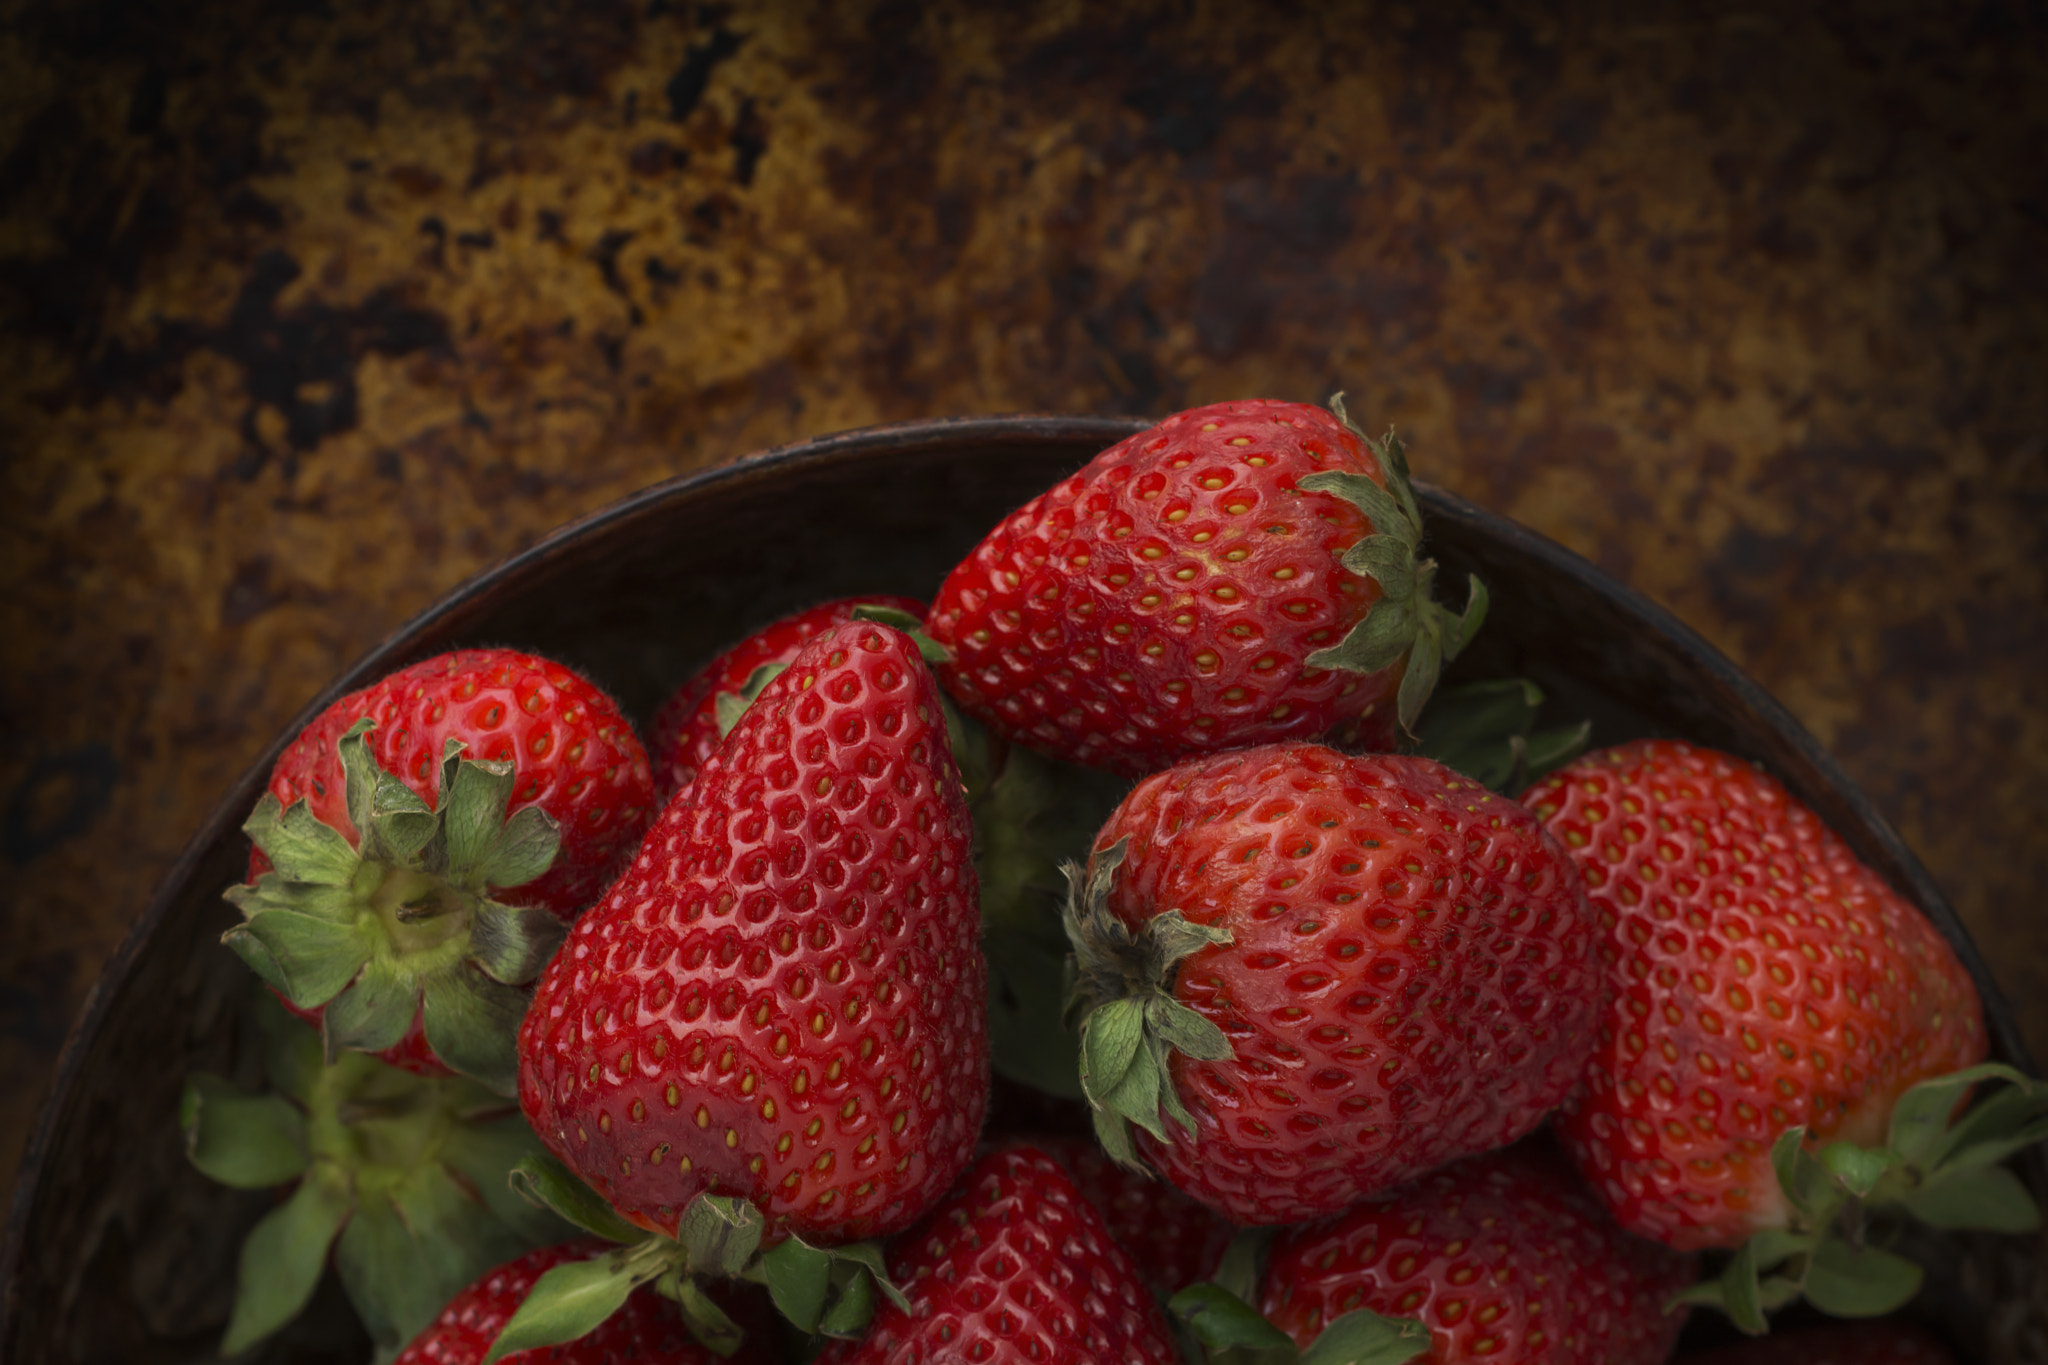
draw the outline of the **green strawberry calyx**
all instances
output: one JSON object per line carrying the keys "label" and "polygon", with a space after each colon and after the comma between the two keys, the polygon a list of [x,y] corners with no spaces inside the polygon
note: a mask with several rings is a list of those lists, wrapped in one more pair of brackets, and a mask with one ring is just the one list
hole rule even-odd
{"label": "green strawberry calyx", "polygon": [[[2048,1138],[2048,1083],[1994,1062],[1920,1082],[1901,1096],[1892,1110],[1886,1142],[1874,1148],[1839,1140],[1813,1149],[1802,1126],[1786,1130],[1772,1146],[1771,1162],[1788,1214],[1786,1226],[1763,1229],[1737,1250],[1719,1275],[1694,1286],[1674,1302],[1719,1306],[1742,1331],[1767,1332],[1766,1313],[1803,1299],[1827,1314],[1848,1318],[1879,1316],[1901,1307],[1918,1292],[1924,1275],[1920,1265],[1888,1248],[1906,1218],[1939,1230],[2030,1234],[2042,1226],[2040,1209],[2020,1178],[2000,1162]],[[2003,1083],[1967,1110],[1956,1112],[1974,1086]]]}
{"label": "green strawberry calyx", "polygon": [[1407,662],[1395,699],[1400,726],[1410,734],[1445,665],[1458,656],[1480,628],[1488,609],[1488,593],[1476,575],[1469,576],[1468,600],[1460,614],[1433,599],[1437,564],[1421,555],[1423,523],[1402,443],[1391,429],[1382,441],[1373,441],[1349,418],[1340,392],[1329,399],[1329,408],[1377,457],[1385,484],[1359,473],[1331,470],[1303,477],[1295,484],[1299,491],[1332,493],[1366,515],[1375,531],[1346,550],[1341,561],[1347,570],[1378,583],[1382,596],[1340,642],[1308,656],[1309,666],[1367,674],[1383,672],[1405,658]]}
{"label": "green strawberry calyx", "polygon": [[461,741],[450,739],[443,754],[437,808],[378,766],[365,738],[374,725],[367,717],[350,728],[337,745],[346,777],[345,804],[358,841],[317,819],[303,798],[286,807],[267,792],[243,828],[274,869],[224,893],[245,919],[222,937],[265,982],[302,1010],[320,1009],[329,1060],[345,1050],[380,1052],[400,1042],[419,1018],[429,1047],[446,1065],[507,1096],[516,1092],[514,1036],[530,984],[559,945],[567,928],[547,909],[506,905],[493,894],[531,882],[552,866],[562,841],[558,823],[538,806],[505,813],[515,776],[512,763],[463,759]]}
{"label": "green strawberry calyx", "polygon": [[686,1206],[673,1239],[630,1223],[556,1158],[540,1153],[521,1162],[511,1173],[511,1187],[532,1203],[618,1246],[593,1258],[560,1264],[543,1274],[494,1341],[484,1363],[490,1365],[512,1353],[563,1344],[588,1334],[620,1309],[635,1290],[645,1285],[677,1303],[688,1330],[706,1349],[725,1357],[740,1349],[745,1333],[706,1292],[706,1282],[737,1278],[765,1286],[781,1315],[804,1332],[853,1339],[865,1332],[879,1294],[906,1308],[908,1302],[888,1279],[879,1246],[873,1242],[819,1249],[790,1234],[764,1250],[765,1218],[746,1198],[703,1193]]}
{"label": "green strawberry calyx", "polygon": [[1297,1348],[1291,1337],[1253,1308],[1263,1276],[1263,1262],[1277,1228],[1243,1229],[1232,1241],[1211,1280],[1186,1286],[1167,1305],[1183,1341],[1185,1356],[1202,1365],[1402,1365],[1429,1350],[1432,1334],[1421,1320],[1389,1318],[1367,1309],[1353,1309],[1331,1320],[1305,1349]]}
{"label": "green strawberry calyx", "polygon": [[1129,1128],[1134,1123],[1162,1143],[1171,1141],[1164,1122],[1169,1118],[1191,1136],[1196,1126],[1169,1074],[1168,1060],[1175,1051],[1199,1060],[1220,1061],[1235,1055],[1221,1029],[1172,995],[1180,963],[1195,952],[1233,942],[1227,931],[1190,922],[1174,909],[1154,915],[1135,933],[1109,909],[1108,900],[1118,870],[1126,858],[1127,839],[1093,853],[1086,868],[1068,863],[1069,894],[1062,914],[1072,950],[1066,1018],[1079,1024],[1081,1087],[1092,1108],[1096,1134],[1111,1158],[1128,1167],[1144,1171]]}
{"label": "green strawberry calyx", "polygon": [[198,1072],[188,1078],[179,1116],[188,1158],[205,1176],[236,1189],[294,1188],[250,1232],[242,1247],[236,1292],[221,1354],[232,1357],[279,1331],[301,1313],[330,1262],[383,1359],[388,1359],[430,1323],[450,1297],[489,1269],[533,1247],[562,1240],[571,1229],[515,1196],[506,1183],[509,1169],[540,1146],[515,1107],[465,1077],[419,1077],[355,1052],[326,1063],[318,1035],[264,994],[256,1006],[271,1090],[252,1093],[218,1076]]}
{"label": "green strawberry calyx", "polygon": [[1498,793],[1512,797],[1549,772],[1575,759],[1588,746],[1592,722],[1583,720],[1574,725],[1537,729],[1536,722],[1545,698],[1541,689],[1528,678],[1508,678],[1474,682],[1447,689],[1431,700],[1416,731],[1412,751],[1442,763]]}

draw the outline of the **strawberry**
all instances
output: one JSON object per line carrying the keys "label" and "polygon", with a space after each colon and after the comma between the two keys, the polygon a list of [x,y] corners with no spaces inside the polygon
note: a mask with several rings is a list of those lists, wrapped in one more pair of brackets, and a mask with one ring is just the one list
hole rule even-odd
{"label": "strawberry", "polygon": [[1685,1315],[1665,1307],[1692,1279],[1692,1258],[1628,1235],[1613,1223],[1564,1162],[1538,1141],[1462,1161],[1375,1197],[1336,1218],[1281,1234],[1271,1249],[1259,1306],[1265,1317],[1305,1350],[1339,1316],[1360,1308],[1389,1317],[1418,1318],[1430,1329],[1430,1350],[1419,1360],[1436,1363],[1486,1361],[1493,1365],[1659,1365],[1671,1352]]}
{"label": "strawberry", "polygon": [[1957,1365],[1957,1358],[1939,1338],[1910,1321],[1893,1318],[1877,1321],[1839,1325],[1787,1333],[1691,1353],[1679,1357],[1675,1365]]}
{"label": "strawberry", "polygon": [[[513,1365],[717,1365],[771,1365],[779,1359],[772,1327],[764,1314],[752,1315],[763,1330],[748,1333],[738,1354],[722,1357],[694,1341],[673,1304],[644,1289],[631,1295],[622,1309],[589,1334],[569,1344],[512,1353],[501,1358]],[[541,1276],[551,1269],[598,1255],[608,1248],[599,1240],[583,1239],[530,1252],[491,1270],[450,1299],[437,1318],[398,1355],[393,1365],[481,1365],[497,1336]]]}
{"label": "strawberry", "polygon": [[1133,1255],[1148,1286],[1168,1298],[1188,1285],[1213,1276],[1236,1229],[1203,1206],[1166,1184],[1119,1165],[1090,1137],[1047,1135],[1022,1141],[1053,1159],[1064,1169],[1084,1198],[1102,1215],[1114,1241]]}
{"label": "strawberry", "polygon": [[648,746],[659,798],[664,804],[688,787],[742,711],[772,676],[786,666],[807,641],[830,628],[852,620],[855,607],[882,606],[922,619],[927,608],[918,600],[884,594],[832,600],[774,621],[718,655],[684,682],[661,707],[650,726]]}
{"label": "strawberry", "polygon": [[224,938],[298,1013],[323,1025],[329,1051],[356,1048],[427,1074],[451,1067],[509,1095],[516,1075],[511,1039],[530,983],[570,920],[599,893],[652,815],[652,781],[641,743],[611,700],[575,673],[544,658],[505,650],[471,650],[442,655],[394,673],[332,704],[287,747],[245,829],[253,839],[249,882],[227,893],[246,918]]}
{"label": "strawberry", "polygon": [[1084,1080],[1105,1147],[1127,1163],[1138,1152],[1178,1187],[1240,1225],[1287,1223],[1323,1216],[1456,1157],[1504,1144],[1532,1130],[1572,1087],[1589,1053],[1604,990],[1594,952],[1596,927],[1571,860],[1526,811],[1425,757],[1355,756],[1294,742],[1190,761],[1137,784],[1097,836],[1085,879],[1074,868],[1068,927],[1076,955]]}
{"label": "strawberry", "polygon": [[[1959,1072],[1986,1055],[1982,1009],[1973,983],[1940,933],[1775,780],[1751,763],[1677,740],[1646,740],[1600,751],[1550,775],[1522,797],[1572,852],[1604,924],[1602,957],[1612,988],[1583,1088],[1559,1117],[1559,1134],[1624,1228],[1680,1248],[1734,1247],[1768,1233],[1731,1273],[1749,1277],[1729,1306],[1740,1324],[1761,1330],[1759,1313],[1804,1288],[1817,1307],[1860,1315],[1884,1311],[1917,1287],[1918,1271],[1859,1235],[1845,1242],[1826,1233],[1847,1198],[1873,1208],[1893,1201],[1942,1226],[1984,1226],[1970,1217],[2031,1218],[2033,1204],[2016,1180],[1994,1166],[2048,1091],[2000,1067]],[[1975,1080],[2016,1080],[1989,1116],[1952,1131],[1948,1120]],[[1874,1278],[1890,1288],[1845,1298],[1844,1281]],[[1762,1282],[1760,1302],[1754,1272],[1785,1261],[1787,1270]]]}
{"label": "strawberry", "polygon": [[817,635],[755,701],[682,799],[663,810],[628,870],[576,927],[541,979],[519,1035],[521,1105],[543,1143],[635,1225],[674,1237],[687,1207],[701,1193],[740,1196],[765,1215],[771,1242],[788,1232],[822,1244],[852,1241],[903,1229],[943,1192],[969,1159],[989,1096],[984,962],[980,953],[970,830],[933,680],[909,638],[887,627],[862,621]]}
{"label": "strawberry", "polygon": [[997,1151],[982,1158],[920,1225],[893,1244],[887,1268],[908,1302],[883,1306],[859,1343],[834,1343],[817,1365],[1081,1365],[1089,1363],[1180,1365],[1172,1332],[1129,1255],[1116,1244],[1103,1218],[1059,1167],[1042,1153],[1025,1148]]}
{"label": "strawberry", "polygon": [[1457,654],[1483,617],[1485,597],[1476,579],[1462,618],[1431,601],[1435,564],[1417,557],[1422,524],[1398,440],[1371,443],[1345,418],[1340,395],[1329,410],[1274,400],[1226,403],[1184,411],[1105,450],[1080,471],[1008,517],[943,582],[926,626],[955,657],[939,671],[954,700],[998,733],[1051,756],[1136,777],[1191,755],[1269,741],[1369,735],[1386,748],[1394,718],[1411,725],[1444,662]]}

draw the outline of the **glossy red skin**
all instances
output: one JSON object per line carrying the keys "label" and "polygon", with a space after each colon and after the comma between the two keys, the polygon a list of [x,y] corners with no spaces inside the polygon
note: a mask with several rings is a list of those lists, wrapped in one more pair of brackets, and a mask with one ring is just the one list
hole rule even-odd
{"label": "glossy red skin", "polygon": [[1193,1137],[1169,1122],[1169,1145],[1138,1132],[1139,1151],[1176,1186],[1241,1225],[1292,1223],[1326,1215],[1447,1161],[1508,1143],[1533,1129],[1573,1087],[1590,1052],[1604,988],[1596,959],[1596,926],[1572,862],[1527,812],[1427,758],[1384,755],[1350,757],[1318,745],[1276,744],[1189,762],[1139,783],[1096,838],[1096,851],[1130,840],[1109,905],[1133,929],[1166,909],[1231,932],[1233,943],[1203,949],[1181,961],[1172,994],[1221,1028],[1236,1055],[1216,1063],[1174,1054],[1168,1070],[1197,1127]]}
{"label": "glossy red skin", "polygon": [[[635,1291],[617,1313],[584,1337],[562,1345],[514,1353],[502,1358],[503,1365],[722,1365],[774,1365],[779,1360],[776,1339],[763,1313],[747,1314],[748,1336],[735,1356],[720,1357],[694,1342],[674,1305],[645,1287]],[[452,1299],[438,1318],[400,1353],[393,1365],[481,1365],[490,1347],[542,1274],[560,1263],[601,1255],[612,1247],[595,1239],[582,1240],[537,1250],[495,1268]]]}
{"label": "glossy red skin", "polygon": [[658,798],[664,805],[693,782],[698,771],[722,743],[715,703],[720,692],[739,692],[760,667],[790,661],[806,642],[829,628],[851,621],[854,608],[862,606],[891,607],[922,619],[927,606],[915,598],[876,594],[830,601],[777,620],[718,655],[686,681],[663,704],[649,727],[648,747]]}
{"label": "glossy red skin", "polygon": [[989,1095],[986,991],[970,830],[934,681],[906,635],[861,622],[816,637],[755,702],[683,799],[665,808],[627,872],[576,926],[541,978],[519,1034],[521,1107],[544,1143],[634,1223],[671,1235],[688,1200],[706,1190],[751,1198],[767,1216],[771,1241],[789,1230],[818,1245],[860,1240],[908,1227],[969,1162]]}
{"label": "glossy red skin", "polygon": [[1169,1297],[1191,1284],[1212,1278],[1237,1228],[1167,1183],[1128,1169],[1112,1160],[1093,1137],[1043,1136],[1016,1144],[1034,1147],[1058,1163],[1091,1205],[1102,1214],[1114,1241],[1130,1253],[1150,1289]]}
{"label": "glossy red skin", "polygon": [[[636,844],[654,814],[653,781],[645,749],[614,701],[588,681],[553,661],[515,650],[457,650],[402,669],[331,704],[299,735],[274,766],[267,788],[284,806],[305,797],[314,816],[356,842],[358,835],[348,814],[338,740],[361,718],[377,721],[368,738],[372,757],[430,804],[437,802],[442,749],[450,737],[464,741],[468,758],[513,761],[517,780],[506,813],[537,804],[561,825],[562,843],[555,866],[532,883],[503,892],[505,903],[543,907],[567,923],[596,898]],[[378,1056],[417,1074],[447,1074],[416,1021],[406,1038]],[[251,849],[250,881],[270,868],[259,850]],[[317,1026],[323,1011],[300,1009],[285,1002],[294,1013]]]}
{"label": "glossy red skin", "polygon": [[1693,1258],[1630,1236],[1613,1223],[1563,1160],[1539,1141],[1471,1158],[1384,1193],[1333,1219],[1284,1233],[1271,1248],[1260,1310],[1304,1349],[1330,1321],[1355,1308],[1424,1321],[1432,1333],[1431,1348],[1415,1365],[1485,1362],[1499,1365],[1660,1365],[1670,1354],[1685,1317],[1663,1307],[1696,1277]]}
{"label": "glossy red skin", "polygon": [[1804,1123],[1816,1139],[1881,1143],[1895,1099],[1913,1083],[1981,1061],[1987,1048],[1981,1005],[1973,984],[1940,933],[1773,779],[1745,761],[1674,740],[1631,743],[1588,756],[1536,784],[1521,798],[1571,850],[1604,923],[1602,954],[1613,991],[1583,1088],[1560,1117],[1558,1129],[1585,1174],[1625,1228],[1680,1248],[1732,1247],[1787,1218],[1767,1153],[1780,1132]]}
{"label": "glossy red skin", "polygon": [[1364,717],[1390,709],[1400,666],[1370,676],[1308,667],[1308,655],[1341,641],[1381,595],[1378,583],[1342,568],[1339,556],[1373,529],[1366,517],[1334,494],[1296,492],[1298,479],[1330,469],[1385,479],[1373,454],[1332,413],[1311,405],[1260,400],[1217,404],[1182,412],[1103,451],[1083,469],[1008,517],[947,578],[935,599],[926,630],[957,656],[938,671],[956,703],[1003,735],[1055,757],[1136,777],[1192,755],[1283,739],[1349,738]]}
{"label": "glossy red skin", "polygon": [[908,1312],[883,1300],[865,1337],[858,1343],[834,1343],[816,1365],[1180,1365],[1182,1358],[1166,1321],[1131,1258],[1114,1240],[1103,1218],[1056,1163],[1030,1148],[1010,1148],[984,1156],[922,1224],[890,1246],[889,1276],[911,1302]]}
{"label": "glossy red skin", "polygon": [[1925,1329],[1903,1319],[1891,1318],[1848,1324],[1840,1324],[1767,1336],[1681,1356],[1675,1365],[1957,1365],[1957,1359],[1947,1346]]}

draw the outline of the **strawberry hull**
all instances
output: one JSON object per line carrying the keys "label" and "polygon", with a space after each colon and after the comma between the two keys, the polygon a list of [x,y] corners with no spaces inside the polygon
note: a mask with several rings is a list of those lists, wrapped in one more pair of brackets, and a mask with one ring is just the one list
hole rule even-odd
{"label": "strawberry hull", "polygon": [[[866,591],[926,592],[1005,514],[1145,423],[1121,419],[1004,418],[924,422],[826,437],[646,489],[457,588],[337,680],[223,798],[110,963],[74,1034],[17,1190],[0,1265],[0,1357],[19,1362],[167,1356],[218,1337],[240,1238],[268,1205],[214,1186],[187,1167],[173,1127],[184,1075],[197,1067],[232,1073],[244,1044],[220,1000],[246,983],[247,970],[221,953],[217,937],[235,918],[218,896],[245,871],[248,840],[239,831],[281,747],[330,702],[400,663],[480,641],[514,641],[602,676],[634,715],[646,716],[688,671],[765,620],[825,598]],[[1754,683],[1670,614],[1541,536],[1426,486],[1418,489],[1447,582],[1477,570],[1493,588],[1496,610],[1457,670],[1476,676],[1528,672],[1572,715],[1592,715],[1599,745],[1648,734],[1681,734],[1762,762],[1870,865],[1935,923],[1974,977],[1985,1004],[1992,1055],[2030,1068],[2013,1016],[1960,925],[1911,853],[1814,740]],[[1998,1303],[1982,1287],[2002,1281],[1957,1261],[1943,1327],[1968,1359],[1983,1359],[1984,1331]],[[318,1337],[293,1343],[301,1360],[361,1362],[368,1348],[343,1309]],[[777,542],[774,581],[734,583],[728,566],[758,560],[767,526],[815,528]],[[109,1259],[159,1273],[106,1274]]]}

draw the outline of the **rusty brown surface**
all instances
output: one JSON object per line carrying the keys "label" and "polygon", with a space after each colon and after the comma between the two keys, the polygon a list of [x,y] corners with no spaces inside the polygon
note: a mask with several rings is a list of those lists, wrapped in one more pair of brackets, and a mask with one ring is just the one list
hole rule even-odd
{"label": "rusty brown surface", "polygon": [[1036,5],[557,3],[30,5],[0,5],[0,617],[6,896],[0,958],[0,1170],[11,1170],[63,1033],[103,960],[219,793],[333,672],[454,583],[555,525],[655,479],[799,436],[914,415],[1016,410],[1153,412],[1228,396],[1350,393],[1353,412],[1403,427],[1424,476],[1552,534],[1677,610],[1788,702],[1902,828],[1976,932],[2046,1053],[2048,679],[2048,168],[2048,27],[2019,2],[1792,15],[1783,7],[1628,7],[1628,19],[1555,18],[1555,6]]}

